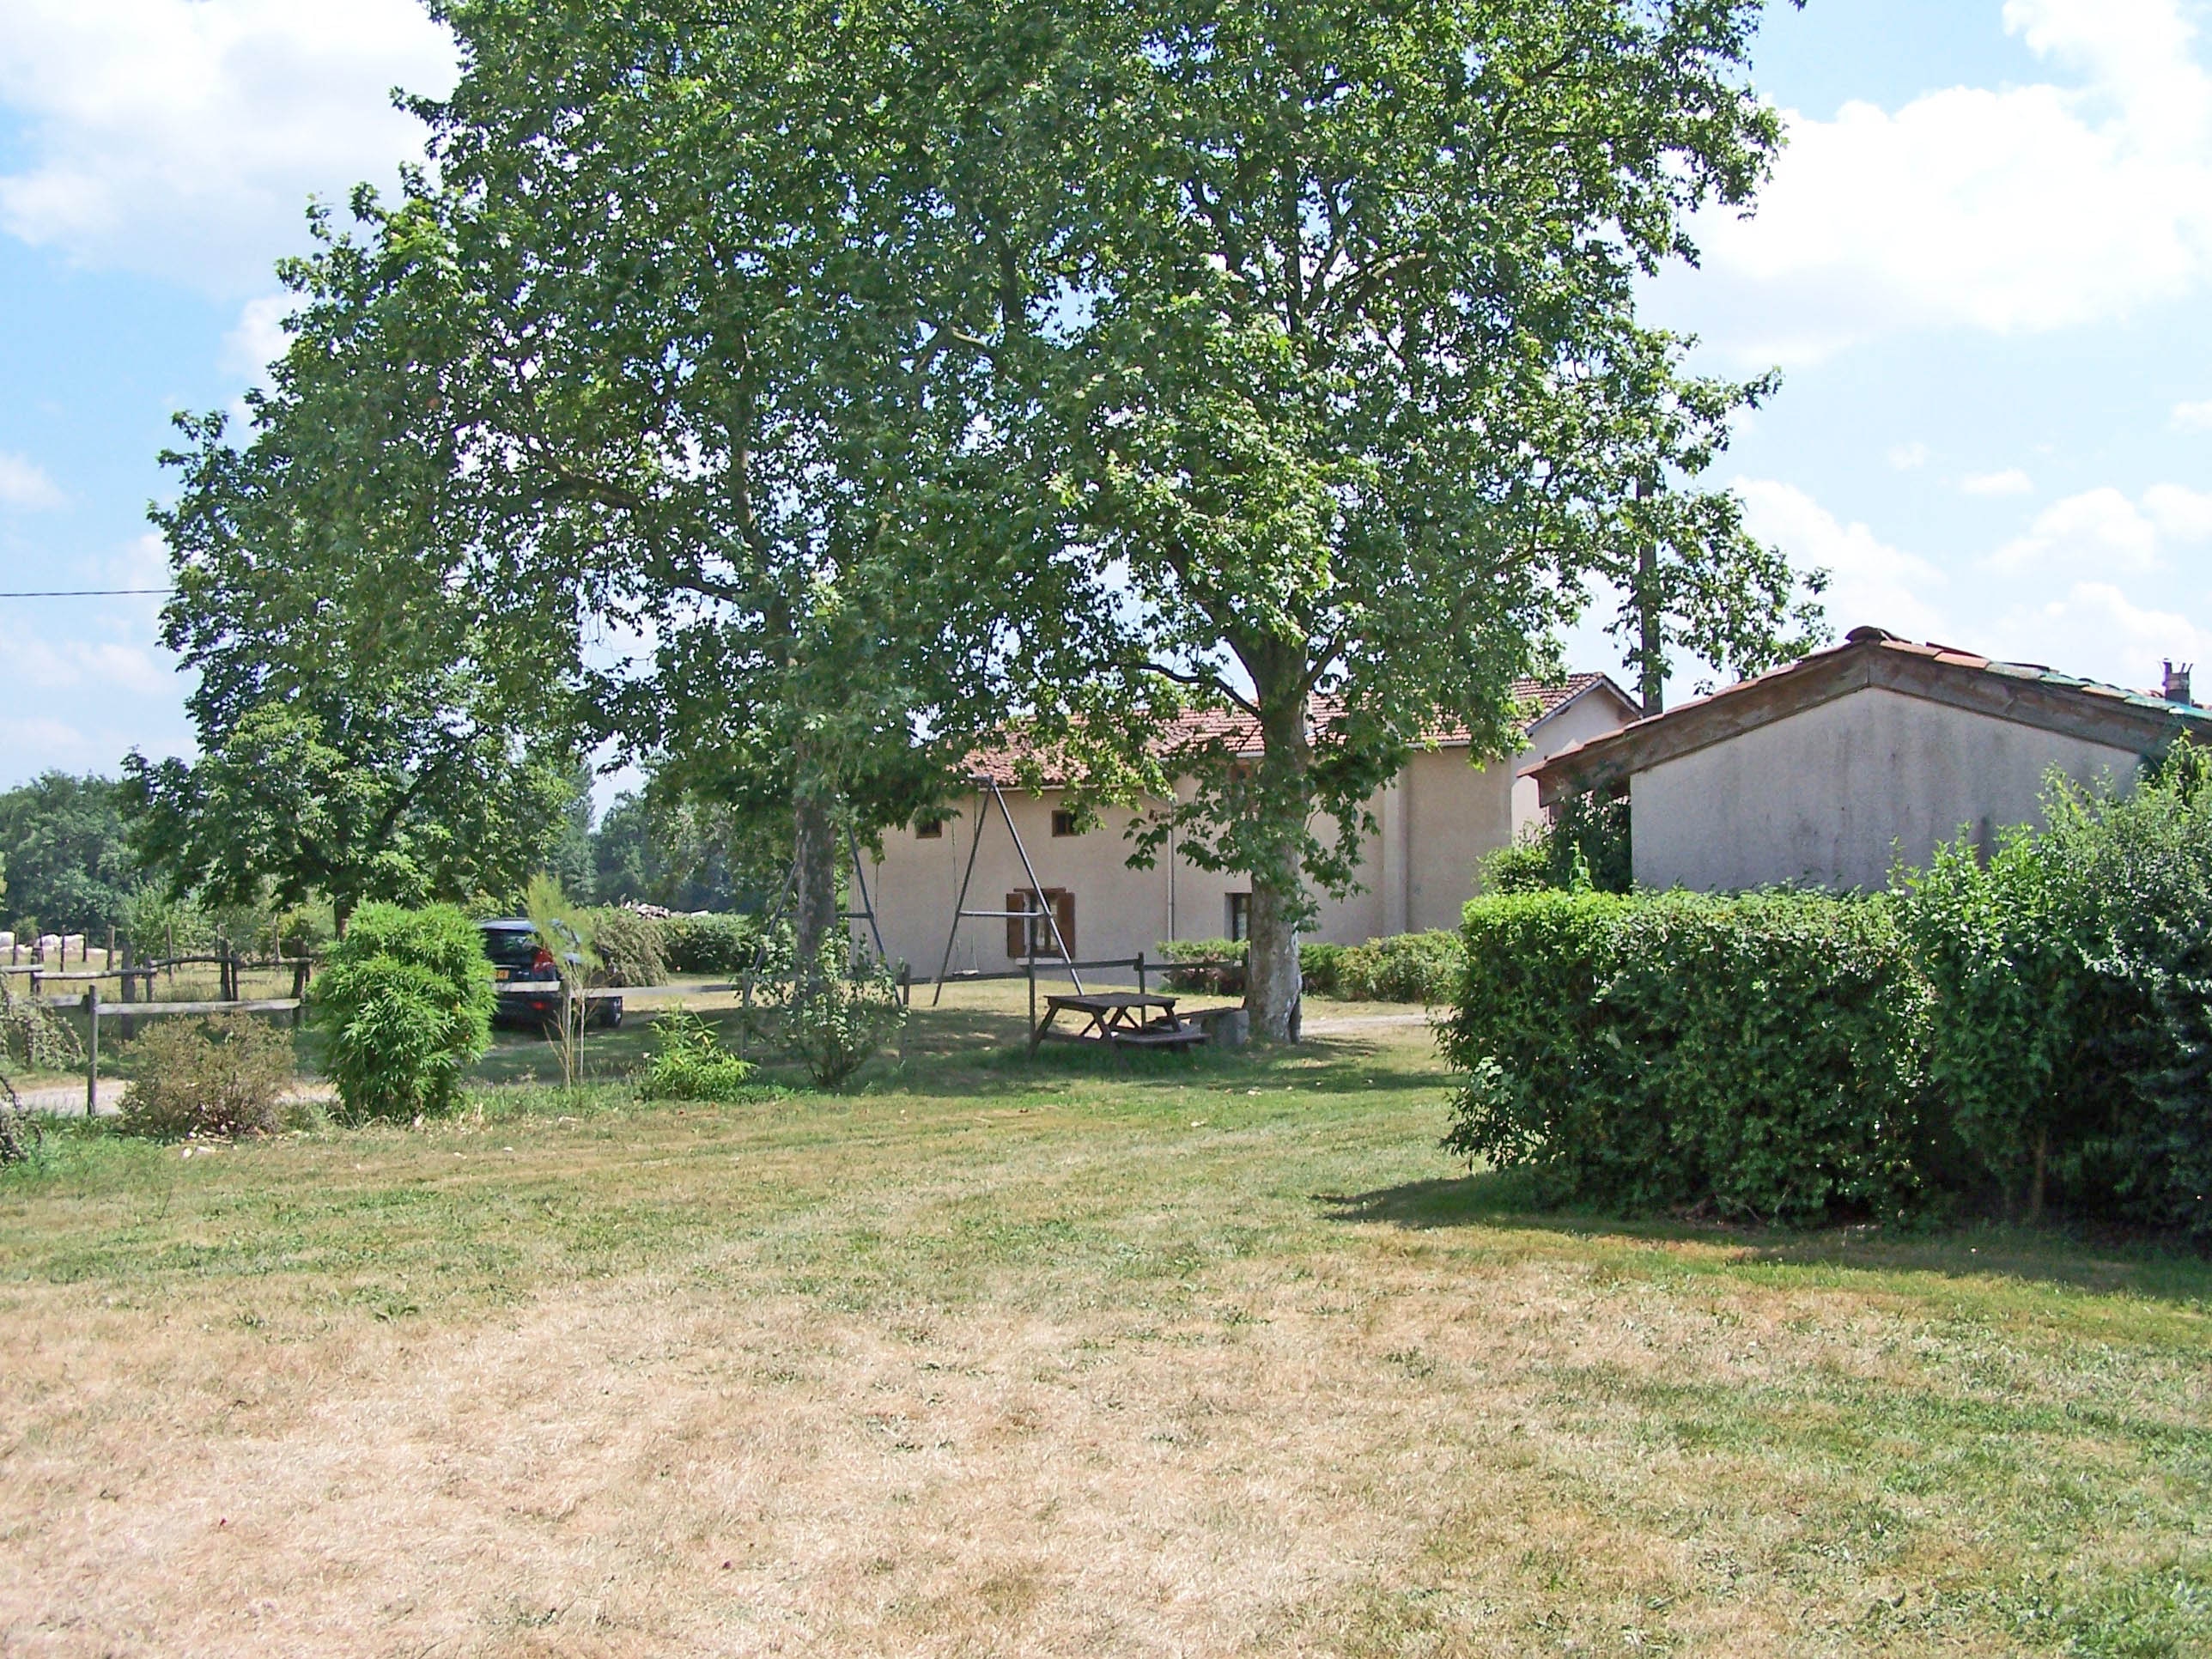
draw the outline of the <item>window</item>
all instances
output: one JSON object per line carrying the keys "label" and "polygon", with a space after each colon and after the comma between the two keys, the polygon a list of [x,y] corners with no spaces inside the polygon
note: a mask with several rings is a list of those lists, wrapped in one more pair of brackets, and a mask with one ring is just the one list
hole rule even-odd
{"label": "window", "polygon": [[1245,892],[1228,894],[1225,898],[1226,910],[1226,937],[1234,942],[1249,939],[1251,894]]}
{"label": "window", "polygon": [[939,839],[943,837],[945,819],[939,817],[921,819],[915,822],[913,832],[916,839]]}
{"label": "window", "polygon": [[1051,815],[1051,835],[1054,837],[1068,837],[1081,834],[1076,812],[1065,809],[1055,809]]}
{"label": "window", "polygon": [[[1007,955],[1014,960],[1062,959],[1062,945],[1071,960],[1076,949],[1074,897],[1066,889],[1049,888],[1042,890],[1043,906],[1039,905],[1037,894],[1026,890],[1006,895]],[[1060,937],[1055,942],[1054,922]]]}

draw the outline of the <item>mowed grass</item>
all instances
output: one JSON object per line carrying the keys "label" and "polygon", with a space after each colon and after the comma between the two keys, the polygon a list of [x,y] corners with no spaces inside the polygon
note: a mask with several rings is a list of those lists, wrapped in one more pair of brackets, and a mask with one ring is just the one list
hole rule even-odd
{"label": "mowed grass", "polygon": [[903,1063],[881,1062],[854,1091],[718,1108],[640,1105],[625,1087],[484,1089],[459,1118],[413,1130],[323,1131],[192,1154],[60,1125],[41,1164],[0,1176],[0,1653],[839,1654],[2205,1653],[2212,1647],[2212,1269],[2197,1260],[2024,1234],[1777,1236],[1531,1215],[1511,1182],[1457,1172],[1436,1149],[1449,1084],[1419,1025],[1334,1026],[1303,1049],[1109,1066],[1089,1052],[1018,1053],[1018,1009],[1001,994],[917,1018]]}

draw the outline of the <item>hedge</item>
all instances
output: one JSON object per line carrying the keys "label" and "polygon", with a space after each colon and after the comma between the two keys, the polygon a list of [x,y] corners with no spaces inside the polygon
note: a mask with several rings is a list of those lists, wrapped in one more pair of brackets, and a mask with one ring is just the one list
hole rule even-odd
{"label": "hedge", "polygon": [[1899,1218],[1920,1206],[1932,1145],[1923,1103],[1929,999],[1888,903],[1777,893],[1722,899],[1675,894],[1646,901],[1570,893],[1504,896],[1468,906],[1462,995],[1443,1042],[1447,1055],[1468,1075],[1447,1146],[1498,1166],[1530,1169],[1542,1199],[1636,1212],[1705,1206],[1724,1217],[1804,1224],[1844,1217]]}
{"label": "hedge", "polygon": [[1911,1215],[1958,1205],[2030,1220],[2048,1212],[2186,1234],[2212,1244],[2212,758],[2185,744],[2130,795],[2086,793],[2055,777],[2045,801],[2046,830],[2014,830],[1987,856],[1961,841],[1883,895],[1852,899],[1782,890],[1730,897],[1546,892],[1479,898],[1465,910],[1463,966],[1443,1050],[1464,1078],[1445,1146],[1472,1158],[1530,1173],[1540,1200],[1635,1212],[1688,1208],[1790,1224]]}
{"label": "hedge", "polygon": [[738,914],[718,913],[671,916],[661,921],[663,952],[669,970],[679,974],[738,975],[745,971],[754,961],[759,930],[755,918]]}
{"label": "hedge", "polygon": [[[1443,1004],[1449,1001],[1458,980],[1462,948],[1457,935],[1440,931],[1394,936],[1351,946],[1311,941],[1300,945],[1301,979],[1307,993],[1350,1000],[1377,1000]],[[1170,965],[1164,978],[1169,989],[1227,995],[1243,994],[1249,941],[1217,939],[1164,942],[1157,949]]]}

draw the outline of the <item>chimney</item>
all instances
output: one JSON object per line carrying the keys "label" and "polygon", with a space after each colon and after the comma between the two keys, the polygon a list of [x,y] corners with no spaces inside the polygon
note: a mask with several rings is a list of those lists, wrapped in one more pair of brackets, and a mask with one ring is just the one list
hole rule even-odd
{"label": "chimney", "polygon": [[2194,665],[2184,664],[2178,666],[2168,659],[2164,665],[2163,696],[2166,701],[2185,706],[2194,707],[2191,693],[2191,671]]}

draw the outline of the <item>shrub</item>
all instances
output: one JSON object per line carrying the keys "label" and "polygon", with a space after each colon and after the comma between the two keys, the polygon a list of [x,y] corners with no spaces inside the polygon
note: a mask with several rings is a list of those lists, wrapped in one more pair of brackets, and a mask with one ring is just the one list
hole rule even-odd
{"label": "shrub", "polygon": [[650,987],[665,983],[669,976],[662,922],[626,908],[611,906],[591,912],[594,945],[601,959],[604,982],[616,986]]}
{"label": "shrub", "polygon": [[122,1099],[122,1123],[125,1133],[156,1138],[179,1138],[190,1135],[231,1137],[276,1132],[280,1126],[280,1101],[295,1078],[290,1035],[249,1016],[230,1015],[199,1022],[173,1018],[156,1021],[130,1048],[135,1073]]}
{"label": "shrub", "polygon": [[2047,831],[2008,835],[1985,866],[1964,842],[1940,849],[1927,872],[1908,878],[1905,923],[1936,993],[1930,1069],[1952,1111],[1965,1187],[2035,1215],[2048,1199],[2075,1214],[2187,1231],[2212,1240],[2212,799],[2204,751],[2184,744],[2130,795],[2086,792],[2055,776],[2046,799]]}
{"label": "shrub", "polygon": [[733,975],[744,973],[753,962],[760,935],[756,919],[735,913],[671,916],[661,923],[663,951],[666,967],[673,973]]}
{"label": "shrub", "polygon": [[1482,896],[1585,889],[1610,893],[1627,893],[1634,886],[1629,801],[1581,794],[1560,803],[1548,823],[1530,827],[1516,842],[1486,855],[1478,865],[1478,888]]}
{"label": "shrub", "polygon": [[476,927],[462,910],[447,904],[412,911],[382,902],[360,907],[314,987],[314,1019],[329,1037],[327,1066],[347,1119],[398,1118],[446,1112],[458,1099],[460,1070],[488,1048],[494,1000],[492,970]]}
{"label": "shrub", "polygon": [[1447,1054],[1471,1080],[1457,1099],[1448,1146],[1504,1167],[1528,1167],[1547,1201],[1577,1200],[1632,1211],[1706,1205],[1725,1216],[1806,1224],[1845,1215],[1898,1216],[1923,1200],[1931,1148],[1923,1091],[1929,999],[1888,903],[1777,891],[1724,899],[1674,895],[1641,901],[1576,893],[1478,900],[1468,907],[1461,1004],[1443,1041]]}
{"label": "shrub", "polygon": [[813,972],[799,975],[784,1007],[779,1026],[780,1042],[786,1054],[803,1065],[818,1085],[836,1088],[854,1075],[904,1024],[908,1013],[895,975],[887,965],[872,957],[856,956],[841,933],[824,937]]}
{"label": "shrub", "polygon": [[659,1016],[653,1024],[657,1044],[644,1073],[641,1091],[647,1098],[726,1102],[743,1098],[755,1069],[750,1063],[721,1048],[714,1030],[699,1018],[678,1006]]}
{"label": "shrub", "polygon": [[[1249,952],[1249,941],[1218,939],[1165,941],[1158,946],[1159,954],[1170,965],[1163,977],[1166,988],[1196,994],[1241,995],[1245,987],[1244,964]],[[1200,965],[1211,963],[1226,963],[1220,966]]]}
{"label": "shrub", "polygon": [[1457,989],[1463,951],[1458,935],[1447,932],[1435,931],[1391,936],[1349,947],[1322,947],[1338,951],[1332,966],[1335,995],[1352,1000],[1419,1002],[1430,1006],[1450,1003]]}
{"label": "shrub", "polygon": [[1301,979],[1304,990],[1314,994],[1332,997],[1340,994],[1345,959],[1350,946],[1312,941],[1299,945]]}

